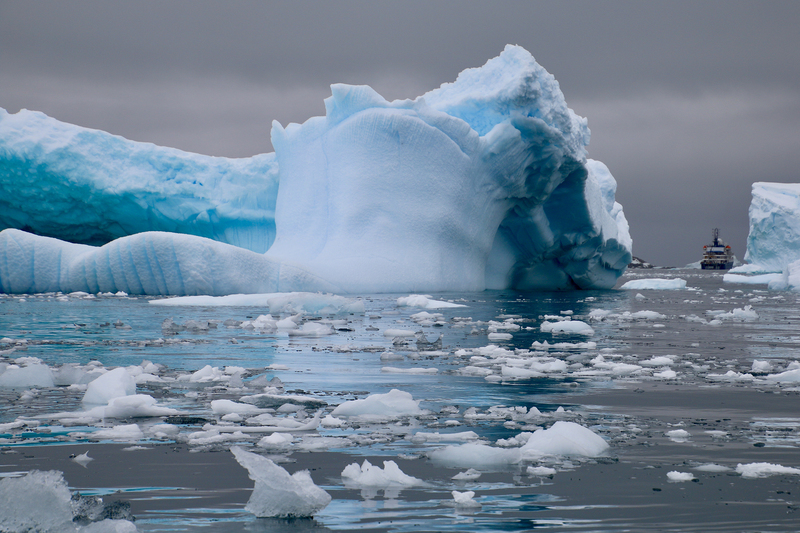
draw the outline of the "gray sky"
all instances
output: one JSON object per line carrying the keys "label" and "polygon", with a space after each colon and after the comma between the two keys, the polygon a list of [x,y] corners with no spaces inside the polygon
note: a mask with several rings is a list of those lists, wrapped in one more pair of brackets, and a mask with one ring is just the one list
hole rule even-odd
{"label": "gray sky", "polygon": [[618,181],[617,199],[624,207],[634,241],[634,254],[659,265],[682,265],[698,259],[715,225],[740,258],[744,255],[752,181],[798,182],[800,149],[800,1],[699,2],[549,1],[255,2],[153,1],[48,1],[26,2],[0,0],[0,106],[12,113],[24,108],[42,111],[62,121],[103,130],[132,139],[213,155],[241,157],[272,150],[268,136],[273,118],[284,124],[323,114],[330,83],[368,84],[388,99],[415,97],[498,55],[506,43],[523,45],[558,80],[571,108],[589,120],[592,137],[588,155],[607,164]]}

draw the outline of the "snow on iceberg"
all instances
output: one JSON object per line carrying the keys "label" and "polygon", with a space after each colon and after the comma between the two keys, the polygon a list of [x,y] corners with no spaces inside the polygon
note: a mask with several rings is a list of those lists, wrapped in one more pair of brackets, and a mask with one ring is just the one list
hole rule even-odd
{"label": "snow on iceberg", "polygon": [[[468,291],[511,288],[522,289],[612,288],[631,258],[631,239],[621,206],[615,202],[616,182],[603,163],[586,159],[589,132],[586,121],[569,110],[556,80],[521,47],[508,45],[501,55],[416,99],[388,102],[368,86],[332,85],[332,96],[325,100],[326,115],[284,127],[273,121],[272,138],[275,154],[257,156],[245,170],[220,160],[219,169],[193,155],[128,141],[113,136],[61,124],[39,115],[0,120],[0,154],[12,169],[0,185],[10,199],[18,188],[27,191],[22,197],[42,202],[45,220],[56,220],[56,201],[32,197],[37,191],[19,175],[40,151],[54,160],[51,172],[39,180],[80,199],[95,191],[113,206],[132,196],[145,212],[120,208],[122,221],[80,221],[90,227],[123,226],[129,218],[158,219],[150,205],[160,205],[148,191],[156,190],[170,211],[187,211],[200,226],[208,218],[218,233],[191,231],[183,224],[136,227],[126,232],[157,229],[206,235],[223,243],[192,235],[147,232],[120,238],[99,248],[57,241],[13,230],[0,232],[0,290],[9,293],[56,291],[114,292],[121,290],[131,294],[178,295],[321,291],[334,293]],[[252,186],[256,211],[265,210],[263,224],[269,227],[276,175],[281,184],[274,203],[275,241],[262,255],[226,243],[262,250],[245,239],[218,235],[227,228],[239,232],[236,220],[258,217],[239,209]],[[107,160],[96,164],[112,168],[129,187],[87,171],[91,184],[76,180],[67,168],[79,174],[107,144]],[[207,199],[217,191],[234,220],[212,218]],[[201,168],[200,185],[187,183],[193,168]],[[17,131],[27,132],[23,145],[2,139],[17,138]],[[46,233],[28,219],[13,222]],[[136,179],[141,165],[152,169],[146,176]]]}
{"label": "snow on iceberg", "polygon": [[275,238],[274,212],[278,186],[278,169],[274,154],[264,154],[249,158],[235,159],[206,156],[129,140],[104,132],[64,123],[38,112],[25,110],[12,115],[0,108],[0,219],[0,228],[29,228],[32,232],[96,246],[124,236],[147,231],[164,231],[196,235],[243,247],[261,253],[267,250]]}
{"label": "snow on iceberg", "polygon": [[239,464],[248,470],[249,477],[255,481],[255,487],[245,509],[258,517],[309,517],[326,507],[331,502],[331,496],[313,482],[307,470],[299,471],[291,475],[284,469],[269,459],[237,447],[232,447],[231,451]]}

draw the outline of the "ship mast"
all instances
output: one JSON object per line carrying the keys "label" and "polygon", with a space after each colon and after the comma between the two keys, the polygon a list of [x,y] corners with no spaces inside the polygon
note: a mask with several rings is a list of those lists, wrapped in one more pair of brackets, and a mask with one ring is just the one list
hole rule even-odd
{"label": "ship mast", "polygon": [[719,246],[719,228],[713,228],[712,231],[713,241],[713,245],[715,246]]}

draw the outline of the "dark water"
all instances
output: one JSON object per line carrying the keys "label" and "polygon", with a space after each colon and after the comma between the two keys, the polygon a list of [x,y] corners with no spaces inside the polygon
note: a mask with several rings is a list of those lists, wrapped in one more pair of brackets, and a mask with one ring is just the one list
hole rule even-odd
{"label": "dark water", "polygon": [[[79,423],[44,417],[39,424],[1,431],[0,473],[60,469],[72,490],[129,502],[139,531],[307,531],[330,530],[443,531],[523,531],[542,528],[587,531],[798,531],[799,475],[789,474],[747,479],[735,470],[739,464],[764,463],[800,468],[800,384],[775,378],[800,358],[800,313],[793,293],[771,293],[758,286],[723,284],[720,274],[687,270],[629,272],[621,282],[642,277],[682,277],[688,289],[543,293],[492,292],[436,295],[436,299],[457,301],[468,307],[428,311],[441,314],[440,325],[419,325],[409,317],[422,309],[397,307],[397,295],[364,295],[365,314],[338,316],[336,335],[312,338],[227,328],[222,321],[254,319],[266,310],[240,307],[159,307],[142,298],[56,299],[54,295],[0,298],[0,350],[7,363],[21,357],[37,357],[52,368],[95,360],[107,367],[138,365],[145,360],[163,365],[162,377],[180,378],[205,366],[247,368],[241,388],[224,381],[200,383],[183,380],[141,384],[137,389],[186,415],[178,435],[156,437],[149,430],[164,418],[142,418]],[[202,430],[203,422],[219,422],[209,402],[259,392],[248,382],[279,377],[287,393],[310,395],[327,403],[326,412],[346,400],[397,389],[409,392],[430,414],[385,422],[320,429],[311,436],[296,434],[292,447],[262,451],[291,471],[308,468],[315,482],[333,495],[333,502],[312,520],[257,519],[243,510],[253,483],[227,450],[231,444],[253,446],[263,435],[219,443],[193,443],[191,435]],[[612,447],[602,458],[544,458],[537,464],[557,470],[551,477],[530,476],[525,463],[492,468],[472,482],[454,482],[451,477],[467,468],[449,469],[431,462],[426,454],[445,443],[410,438],[415,433],[474,431],[489,444],[557,421],[572,420],[600,434]],[[81,409],[82,390],[62,386],[32,391],[0,389],[0,424]],[[390,458],[405,472],[428,483],[422,488],[372,491],[346,487],[340,476],[345,465],[366,458],[376,465]],[[476,350],[491,344],[510,350],[505,358],[563,362],[562,369],[515,381],[503,376],[502,363]],[[593,336],[555,335],[540,330],[545,314],[586,321],[594,330]],[[132,444],[92,438],[94,430],[136,422],[146,437]],[[161,327],[166,317],[178,322],[219,320],[217,328],[169,335]],[[430,342],[440,335],[441,344],[402,343],[383,334],[388,327],[423,331]],[[520,327],[509,340],[488,341],[490,322],[508,320]],[[480,507],[455,507],[451,490],[473,490]],[[525,419],[509,413],[511,407],[538,408],[543,416]],[[574,344],[532,355],[533,342]],[[301,446],[318,436],[338,439],[309,452]],[[87,451],[95,459],[84,468],[68,458]],[[667,472],[692,473],[694,481],[671,482]],[[436,374],[389,373],[387,366],[408,372],[423,369]],[[641,311],[653,311],[649,319],[630,316]],[[697,469],[713,462],[715,471]],[[386,350],[400,357],[386,361]]]}

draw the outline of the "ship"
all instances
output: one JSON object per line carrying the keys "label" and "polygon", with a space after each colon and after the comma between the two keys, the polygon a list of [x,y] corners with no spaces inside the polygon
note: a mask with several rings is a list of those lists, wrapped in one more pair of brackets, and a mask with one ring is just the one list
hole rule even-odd
{"label": "ship", "polygon": [[715,270],[727,270],[733,267],[734,263],[734,256],[730,245],[726,245],[719,237],[719,229],[715,227],[712,231],[713,240],[712,244],[703,246],[703,258],[700,263],[702,269]]}

